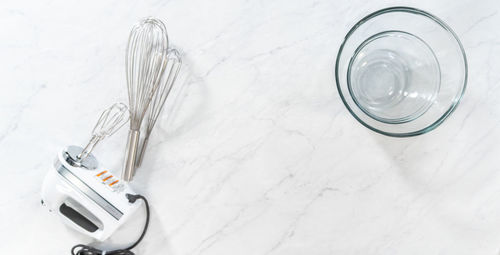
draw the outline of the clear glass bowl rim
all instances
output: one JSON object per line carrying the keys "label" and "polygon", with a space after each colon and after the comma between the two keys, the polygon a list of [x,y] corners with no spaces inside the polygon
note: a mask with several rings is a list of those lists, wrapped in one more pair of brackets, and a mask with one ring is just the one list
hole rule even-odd
{"label": "clear glass bowl rim", "polygon": [[[437,128],[456,108],[460,102],[466,90],[468,77],[468,65],[465,51],[460,40],[454,31],[443,21],[437,17],[425,11],[412,7],[396,6],[378,10],[364,17],[353,26],[346,35],[338,51],[336,59],[335,74],[336,83],[338,92],[344,104],[353,117],[364,126],[371,130],[384,135],[394,137],[409,137],[424,134]],[[344,96],[341,89],[339,77],[339,62],[345,45],[351,36],[357,29],[359,27],[367,21],[377,16],[391,12],[405,12],[424,16],[434,21],[454,37],[461,51],[464,62],[464,82],[461,93],[455,99],[447,111],[433,123],[426,127],[416,131],[405,133],[394,133],[381,130],[373,127],[365,122],[354,113]]]}

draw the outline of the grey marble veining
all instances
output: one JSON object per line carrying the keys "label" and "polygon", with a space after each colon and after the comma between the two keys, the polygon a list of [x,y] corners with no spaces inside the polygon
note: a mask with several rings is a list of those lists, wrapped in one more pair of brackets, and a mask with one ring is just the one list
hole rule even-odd
{"label": "grey marble veining", "polygon": [[[115,101],[126,102],[124,58],[127,37],[132,24],[142,17],[152,15],[166,20],[172,45],[181,50],[185,64],[181,80],[168,107],[168,117],[161,119],[153,132],[148,153],[132,185],[138,192],[147,196],[152,204],[151,227],[145,239],[136,250],[137,254],[209,255],[214,254],[268,255],[284,254],[499,254],[500,250],[500,76],[500,4],[497,0],[463,1],[284,1],[201,0],[141,1],[71,1],[53,0],[25,1],[3,0],[0,4],[0,68],[3,82],[0,97],[0,159],[3,182],[0,186],[0,252],[7,254],[68,254],[73,245],[92,241],[67,228],[39,205],[41,183],[58,150],[68,144],[84,144],[100,111]],[[445,123],[429,134],[403,139],[385,137],[368,130],[354,120],[342,104],[335,87],[334,60],[343,36],[356,21],[372,11],[395,5],[408,5],[431,12],[449,24],[462,40],[469,62],[468,88],[461,104]],[[123,129],[97,147],[95,152],[102,164],[117,172],[121,170],[127,130]],[[118,231],[108,242],[99,246],[106,248],[120,247],[136,238],[142,225],[141,212],[137,219]]]}

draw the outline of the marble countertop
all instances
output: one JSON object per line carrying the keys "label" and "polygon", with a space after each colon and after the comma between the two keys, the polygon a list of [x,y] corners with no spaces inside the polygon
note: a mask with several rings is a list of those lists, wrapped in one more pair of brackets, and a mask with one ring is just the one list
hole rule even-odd
{"label": "marble countertop", "polygon": [[[498,0],[348,1],[249,1],[237,0],[103,1],[49,0],[31,1],[3,0],[0,4],[0,66],[2,81],[0,97],[0,169],[4,181],[0,187],[0,251],[4,254],[67,254],[74,244],[92,241],[67,227],[40,205],[40,184],[62,146],[85,143],[100,111],[115,101],[127,102],[124,68],[124,55],[129,28],[140,18],[152,15],[166,20],[171,43],[181,51],[185,63],[182,76],[165,113],[153,133],[148,153],[132,185],[137,192],[146,195],[152,205],[151,226],[144,241],[135,250],[137,254],[205,255],[236,254],[242,255],[293,254],[500,254],[500,115],[500,4]],[[468,88],[461,104],[445,123],[430,133],[416,137],[401,139],[382,136],[363,127],[346,110],[335,88],[334,61],[343,36],[357,20],[378,9],[395,5],[407,5],[431,12],[448,23],[462,40],[469,62]],[[117,172],[121,169],[127,132],[126,127],[96,148],[95,153],[103,164]],[[143,220],[143,211],[106,243],[97,245],[106,249],[123,246],[136,238]]]}

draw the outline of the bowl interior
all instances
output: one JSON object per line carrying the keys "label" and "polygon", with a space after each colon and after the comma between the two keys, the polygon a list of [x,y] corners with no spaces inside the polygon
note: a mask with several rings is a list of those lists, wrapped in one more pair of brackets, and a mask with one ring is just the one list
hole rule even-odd
{"label": "bowl interior", "polygon": [[439,90],[440,84],[440,67],[434,52],[423,40],[409,33],[401,31],[384,31],[368,38],[358,47],[350,61],[348,68],[347,81],[350,94],[358,107],[371,117],[383,122],[396,124],[414,120],[422,115],[429,109]]}

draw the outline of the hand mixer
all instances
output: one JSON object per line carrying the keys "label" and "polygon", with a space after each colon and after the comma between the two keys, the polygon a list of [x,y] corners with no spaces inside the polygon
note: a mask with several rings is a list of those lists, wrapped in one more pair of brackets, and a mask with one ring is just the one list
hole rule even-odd
{"label": "hand mixer", "polygon": [[115,132],[128,121],[128,109],[123,103],[116,103],[102,112],[92,132],[92,136],[88,144],[83,148],[76,146],[69,146],[63,149],[57,156],[56,162],[45,178],[42,189],[42,204],[46,205],[50,211],[56,212],[66,224],[80,232],[86,234],[99,240],[103,240],[110,236],[138,207],[139,203],[129,203],[125,194],[135,194],[129,186],[111,174],[109,170],[98,165],[98,161],[91,152],[97,143]]}
{"label": "hand mixer", "polygon": [[[104,111],[100,116],[92,132],[91,138],[87,145],[83,148],[76,146],[68,146],[59,153],[54,166],[46,176],[42,189],[42,204],[48,206],[50,211],[55,211],[66,224],[81,232],[101,241],[107,238],[137,210],[139,203],[135,203],[138,199],[143,200],[146,206],[146,222],[140,238],[128,248],[106,252],[86,245],[75,245],[72,250],[72,255],[134,255],[131,251],[143,238],[147,230],[149,222],[149,206],[145,197],[135,194],[128,184],[134,174],[137,158],[137,153],[141,124],[151,102],[154,101],[149,112],[145,138],[141,147],[141,158],[144,152],[149,136],[177,76],[181,63],[177,50],[168,50],[168,39],[165,26],[160,20],[147,17],[134,26],[129,37],[126,54],[126,73],[129,101],[129,112],[126,106],[120,103],[112,106]],[[98,161],[91,152],[98,143],[115,132],[128,121],[127,111],[130,116],[130,126],[124,167],[121,180],[111,174],[109,170],[98,165]]]}

